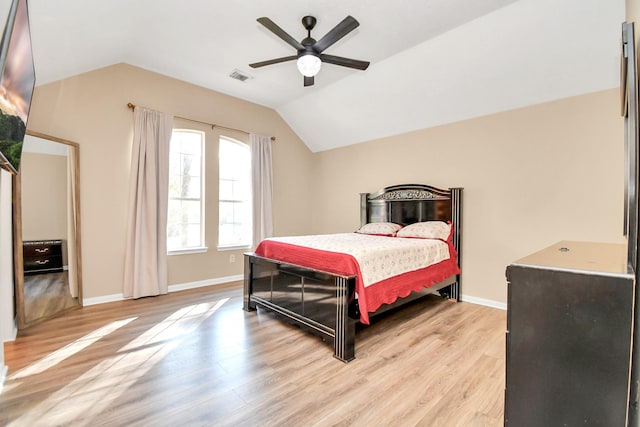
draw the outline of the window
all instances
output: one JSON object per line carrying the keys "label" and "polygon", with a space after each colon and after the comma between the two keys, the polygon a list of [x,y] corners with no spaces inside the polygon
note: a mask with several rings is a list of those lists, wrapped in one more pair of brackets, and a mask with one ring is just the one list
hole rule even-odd
{"label": "window", "polygon": [[203,181],[203,168],[204,132],[180,129],[174,129],[170,143],[169,166],[169,189],[167,239],[167,245],[168,251],[183,251],[204,249],[204,233],[203,208],[204,204]]}
{"label": "window", "polygon": [[245,144],[227,138],[221,137],[219,143],[219,235],[218,248],[250,247],[252,243],[251,180],[251,160],[249,147]]}

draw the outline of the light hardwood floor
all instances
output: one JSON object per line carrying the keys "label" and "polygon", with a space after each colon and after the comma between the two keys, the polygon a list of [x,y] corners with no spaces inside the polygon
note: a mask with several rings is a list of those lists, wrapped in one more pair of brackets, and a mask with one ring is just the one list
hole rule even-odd
{"label": "light hardwood floor", "polygon": [[382,317],[357,333],[356,360],[346,365],[332,357],[332,349],[319,339],[262,311],[247,313],[242,310],[240,282],[173,293],[168,295],[85,307],[22,331],[15,342],[4,344],[9,371],[0,400],[0,424],[14,426],[356,426],[499,426],[503,424],[504,363],[506,312],[467,303],[452,303],[433,296]]}
{"label": "light hardwood floor", "polygon": [[68,309],[78,306],[79,303],[77,298],[72,297],[69,289],[68,276],[68,271],[42,274],[37,274],[25,275],[24,280],[24,299],[25,321],[30,322],[42,318],[49,317]]}

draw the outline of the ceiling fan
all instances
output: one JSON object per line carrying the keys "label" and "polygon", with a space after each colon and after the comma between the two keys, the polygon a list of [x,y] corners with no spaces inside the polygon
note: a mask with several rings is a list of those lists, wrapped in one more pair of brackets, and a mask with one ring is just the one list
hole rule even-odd
{"label": "ceiling fan", "polygon": [[257,21],[298,51],[296,55],[289,56],[248,64],[252,69],[296,59],[298,69],[304,77],[304,86],[310,86],[314,84],[314,76],[319,72],[322,62],[362,70],[366,70],[370,63],[368,62],[321,53],[358,27],[359,23],[355,18],[348,16],[331,30],[323,37],[317,41],[311,37],[311,31],[316,25],[316,18],[312,16],[306,16],[302,18],[302,23],[308,34],[306,38],[299,42],[287,33],[267,17],[258,18]]}

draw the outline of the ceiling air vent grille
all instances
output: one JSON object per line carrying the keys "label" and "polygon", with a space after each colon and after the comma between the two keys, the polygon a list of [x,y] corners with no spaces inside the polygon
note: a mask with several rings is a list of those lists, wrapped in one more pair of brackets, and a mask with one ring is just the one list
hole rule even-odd
{"label": "ceiling air vent grille", "polygon": [[240,81],[243,82],[249,79],[251,77],[250,76],[236,69],[229,75],[232,78]]}

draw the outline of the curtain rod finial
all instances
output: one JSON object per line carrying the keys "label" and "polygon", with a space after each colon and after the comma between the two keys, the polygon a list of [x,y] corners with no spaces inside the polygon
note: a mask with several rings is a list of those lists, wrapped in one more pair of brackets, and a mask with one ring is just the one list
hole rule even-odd
{"label": "curtain rod finial", "polygon": [[130,102],[127,105],[127,107],[133,110],[135,107],[135,105]]}

